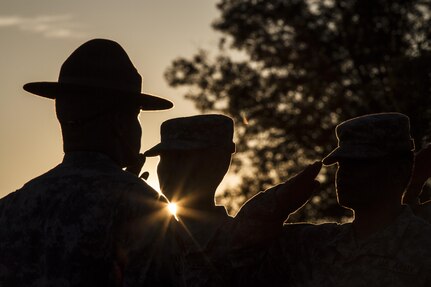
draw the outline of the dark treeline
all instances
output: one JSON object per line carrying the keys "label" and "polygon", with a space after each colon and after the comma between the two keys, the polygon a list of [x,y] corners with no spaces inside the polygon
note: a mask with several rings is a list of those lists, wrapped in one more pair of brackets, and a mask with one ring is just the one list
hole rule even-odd
{"label": "dark treeline", "polygon": [[[320,159],[330,151],[337,142],[333,132],[336,123],[362,114],[389,111],[402,112],[410,117],[413,136],[418,149],[429,139],[431,128],[431,103],[430,90],[431,78],[431,1],[381,0],[370,1],[352,0],[331,1],[281,0],[272,1],[258,0],[221,0],[217,5],[221,16],[213,22],[213,28],[221,33],[217,55],[211,55],[206,51],[200,50],[192,58],[176,58],[166,72],[166,78],[171,87],[189,87],[185,96],[194,102],[197,108],[203,112],[212,111],[225,113],[234,118],[236,126],[237,155],[233,163],[232,170],[242,176],[242,186],[225,194],[226,199],[242,196],[248,198],[260,190],[284,180],[313,160]],[[295,220],[311,220],[315,218],[339,219],[349,213],[337,206],[333,184],[334,168],[327,168],[322,174],[322,192],[303,208]],[[231,209],[236,208],[232,202]]]}

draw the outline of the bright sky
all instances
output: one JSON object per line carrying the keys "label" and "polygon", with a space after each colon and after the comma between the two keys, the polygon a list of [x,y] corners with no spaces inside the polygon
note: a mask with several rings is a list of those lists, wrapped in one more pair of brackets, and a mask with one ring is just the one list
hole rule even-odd
{"label": "bright sky", "polygon": [[[56,81],[60,67],[69,54],[85,41],[94,38],[108,38],[119,42],[126,51],[143,78],[143,91],[171,99],[175,104],[174,109],[163,112],[142,112],[140,118],[143,131],[142,152],[151,147],[160,140],[159,127],[164,120],[175,117],[197,114],[192,102],[183,99],[181,91],[169,88],[163,77],[163,72],[173,59],[179,56],[191,56],[198,48],[213,49],[217,44],[217,34],[211,29],[210,24],[218,15],[215,5],[217,0],[129,0],[125,1],[103,0],[58,0],[54,1],[44,0],[6,0],[0,2],[0,132],[0,198],[20,187],[29,180],[45,172],[61,162],[63,156],[61,133],[55,115],[54,102],[25,92],[22,88],[24,83],[38,81]],[[149,183],[156,187],[157,183],[155,168],[159,159],[155,158],[147,161],[144,168],[150,172]]]}

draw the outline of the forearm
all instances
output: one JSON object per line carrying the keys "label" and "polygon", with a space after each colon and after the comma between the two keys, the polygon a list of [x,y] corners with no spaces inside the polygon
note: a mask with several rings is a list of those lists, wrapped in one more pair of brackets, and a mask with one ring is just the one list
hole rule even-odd
{"label": "forearm", "polygon": [[270,190],[259,193],[246,202],[242,207],[231,223],[231,228],[232,244],[235,249],[240,249],[263,244],[277,237],[280,232],[281,232],[284,220],[280,215],[280,211],[278,209],[277,198],[271,188]]}

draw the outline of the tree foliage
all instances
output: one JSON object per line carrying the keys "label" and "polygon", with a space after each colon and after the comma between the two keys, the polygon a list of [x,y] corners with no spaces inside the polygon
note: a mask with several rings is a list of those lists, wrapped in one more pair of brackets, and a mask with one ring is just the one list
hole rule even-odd
{"label": "tree foliage", "polygon": [[[213,28],[221,33],[217,54],[213,55],[200,49],[192,58],[179,58],[173,61],[164,74],[169,84],[174,87],[189,87],[186,96],[203,112],[219,112],[227,114],[234,118],[236,125],[237,156],[233,163],[233,170],[242,176],[242,184],[237,191],[248,197],[261,190],[286,179],[305,165],[326,155],[337,145],[333,127],[339,122],[355,116],[374,112],[397,111],[410,115],[413,136],[418,147],[429,137],[431,129],[431,58],[430,1],[387,0],[272,0],[221,0],[217,6],[221,15],[213,24]],[[338,218],[346,213],[336,206],[333,188],[333,168],[327,168],[322,173],[323,189],[300,214],[299,219],[306,219],[323,217]]]}

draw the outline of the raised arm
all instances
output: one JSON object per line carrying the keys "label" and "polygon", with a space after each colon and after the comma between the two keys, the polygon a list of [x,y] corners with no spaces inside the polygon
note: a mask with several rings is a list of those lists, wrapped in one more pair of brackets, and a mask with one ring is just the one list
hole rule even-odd
{"label": "raised arm", "polygon": [[281,232],[283,224],[289,215],[297,210],[305,204],[320,185],[320,183],[315,179],[321,168],[322,162],[315,162],[293,177],[281,184],[259,193],[247,201],[240,210],[232,222],[235,227],[233,234],[235,239],[232,244],[241,248],[247,245],[252,246],[263,244],[277,236]]}

